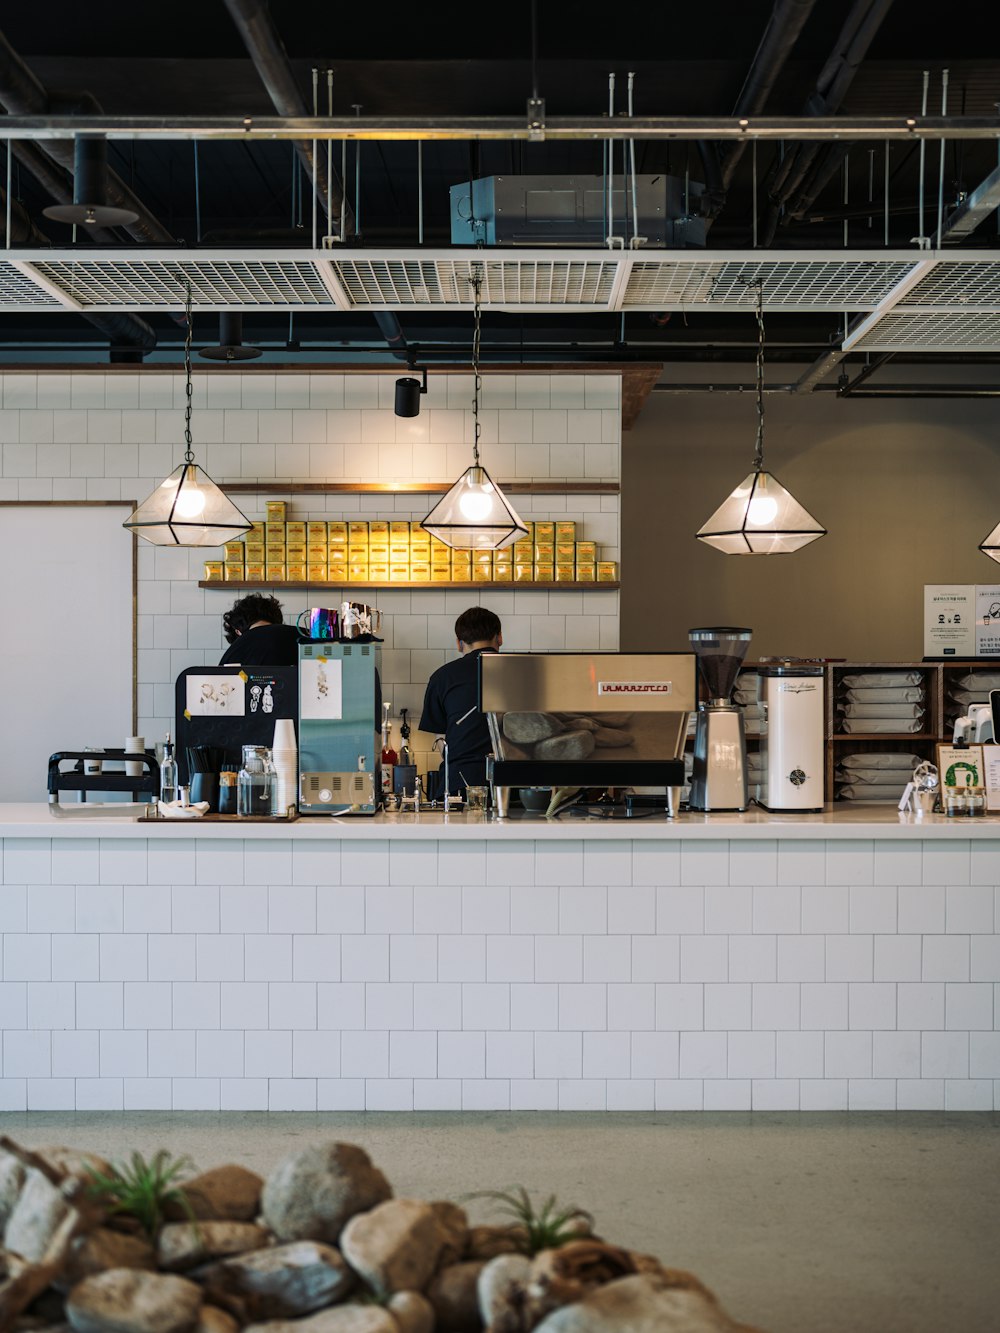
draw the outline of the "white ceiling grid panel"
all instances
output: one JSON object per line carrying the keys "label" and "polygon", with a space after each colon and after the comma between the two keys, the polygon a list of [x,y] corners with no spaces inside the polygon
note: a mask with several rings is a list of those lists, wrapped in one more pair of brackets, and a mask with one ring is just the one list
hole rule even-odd
{"label": "white ceiling grid panel", "polygon": [[847,342],[850,350],[1000,350],[1000,276],[1000,250],[977,250],[974,257],[954,251],[739,251],[506,249],[284,250],[154,250],[138,248],[97,251],[93,249],[9,250],[0,261],[0,312],[52,309],[172,311],[183,308],[185,278],[191,281],[195,306],[207,310],[370,310],[472,309],[472,276],[480,272],[484,308],[509,311],[752,311],[755,282],[763,281],[765,312],[856,314],[868,316]]}

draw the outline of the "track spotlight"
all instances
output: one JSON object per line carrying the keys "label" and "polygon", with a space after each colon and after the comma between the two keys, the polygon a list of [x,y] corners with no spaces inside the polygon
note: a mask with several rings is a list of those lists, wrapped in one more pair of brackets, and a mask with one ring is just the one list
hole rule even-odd
{"label": "track spotlight", "polygon": [[136,221],[139,215],[132,210],[109,206],[107,202],[107,147],[105,137],[98,135],[77,135],[74,146],[74,201],[72,205],[53,205],[42,210],[45,217],[63,223],[93,227],[125,226]]}
{"label": "track spotlight", "polygon": [[427,369],[423,368],[422,381],[410,376],[395,380],[395,395],[394,410],[396,417],[411,418],[419,415],[420,407],[420,396],[427,393]]}
{"label": "track spotlight", "polygon": [[219,333],[219,346],[202,348],[198,354],[202,358],[218,361],[230,362],[254,359],[262,355],[261,349],[250,346],[244,346],[242,342],[242,314],[235,312],[221,312],[220,316]]}

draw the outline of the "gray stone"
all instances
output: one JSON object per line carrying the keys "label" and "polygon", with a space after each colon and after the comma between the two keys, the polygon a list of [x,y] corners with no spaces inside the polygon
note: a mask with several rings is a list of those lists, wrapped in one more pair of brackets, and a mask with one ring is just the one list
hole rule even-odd
{"label": "gray stone", "polygon": [[431,1205],[414,1199],[392,1199],[352,1218],[341,1234],[341,1249],[350,1266],[360,1274],[377,1297],[384,1298],[397,1291],[422,1290],[436,1271],[447,1237]]}
{"label": "gray stone", "polygon": [[737,1333],[741,1326],[735,1323],[702,1290],[673,1287],[654,1275],[640,1274],[619,1279],[597,1288],[577,1303],[564,1306],[547,1315],[535,1328],[535,1333],[619,1333],[626,1328],[629,1333]]}
{"label": "gray stone", "polygon": [[187,1333],[197,1322],[203,1295],[197,1285],[181,1277],[144,1272],[132,1269],[115,1269],[86,1279],[71,1290],[66,1303],[67,1319],[76,1333]]}
{"label": "gray stone", "polygon": [[353,1284],[354,1278],[339,1251],[330,1246],[312,1241],[299,1241],[246,1254],[211,1265],[197,1272],[197,1279],[203,1284],[208,1302],[223,1307],[243,1321],[282,1319],[310,1313],[342,1298]]}
{"label": "gray stone", "polygon": [[283,1160],[268,1177],[263,1190],[261,1202],[264,1219],[280,1240],[314,1239],[336,1243],[345,1224],[357,1213],[364,1211],[391,1197],[391,1186],[362,1148],[347,1143],[329,1142],[304,1149]]}
{"label": "gray stone", "polygon": [[168,1223],[161,1228],[157,1240],[158,1266],[173,1272],[195,1267],[210,1259],[227,1257],[263,1249],[270,1241],[269,1233],[262,1227],[246,1222],[202,1220],[196,1223]]}
{"label": "gray stone", "polygon": [[26,1177],[26,1170],[23,1164],[11,1154],[0,1150],[0,1237],[14,1208]]}
{"label": "gray stone", "polygon": [[517,1303],[529,1280],[531,1272],[531,1262],[525,1255],[503,1254],[489,1261],[480,1273],[478,1281],[478,1300],[480,1316],[484,1325],[488,1328],[504,1319]]}
{"label": "gray stone", "polygon": [[61,1194],[40,1172],[32,1168],[28,1170],[23,1187],[7,1223],[4,1242],[7,1249],[32,1262],[41,1260],[52,1237],[68,1212],[68,1206]]}
{"label": "gray stone", "polygon": [[395,1319],[401,1333],[435,1333],[435,1310],[425,1296],[415,1291],[401,1291],[395,1293],[388,1302],[386,1307]]}
{"label": "gray stone", "polygon": [[65,1269],[57,1284],[64,1291],[87,1278],[112,1269],[133,1269],[149,1271],[156,1269],[156,1256],[153,1246],[145,1236],[136,1236],[102,1227],[78,1237],[73,1241]]}
{"label": "gray stone", "polygon": [[[237,1221],[253,1221],[259,1213],[263,1179],[256,1173],[236,1164],[227,1164],[198,1175],[184,1182],[182,1192],[190,1209],[190,1214],[199,1219],[223,1219]],[[175,1205],[166,1211],[170,1218],[183,1222],[189,1215],[180,1207]]]}
{"label": "gray stone", "polygon": [[588,758],[595,748],[595,734],[584,729],[565,733],[540,742],[535,748],[533,756],[536,760],[569,761],[582,760]]}
{"label": "gray stone", "polygon": [[244,1333],[400,1333],[399,1324],[385,1309],[375,1305],[346,1304],[320,1312],[306,1319],[293,1321],[274,1321],[250,1325]]}
{"label": "gray stone", "polygon": [[515,744],[532,744],[558,735],[563,729],[562,723],[554,715],[541,712],[506,712],[502,723],[504,735]]}
{"label": "gray stone", "polygon": [[440,1269],[428,1287],[426,1295],[434,1311],[438,1333],[479,1333],[482,1327],[480,1318],[477,1289],[479,1277],[485,1266],[485,1260],[474,1260],[457,1263]]}

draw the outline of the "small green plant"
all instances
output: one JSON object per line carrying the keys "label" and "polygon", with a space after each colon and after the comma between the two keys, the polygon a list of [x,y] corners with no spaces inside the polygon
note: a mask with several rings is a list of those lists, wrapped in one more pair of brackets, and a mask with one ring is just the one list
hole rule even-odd
{"label": "small green plant", "polygon": [[187,1156],[175,1158],[166,1150],[160,1150],[148,1161],[138,1152],[133,1152],[128,1164],[113,1165],[110,1173],[89,1170],[89,1194],[111,1214],[123,1214],[135,1218],[150,1237],[155,1237],[164,1220],[165,1209],[170,1206],[179,1207],[193,1224],[196,1220],[187,1198],[178,1181],[195,1168]]}
{"label": "small green plant", "polygon": [[522,1251],[530,1257],[544,1250],[554,1249],[580,1238],[582,1232],[589,1232],[593,1222],[592,1215],[576,1206],[558,1207],[555,1195],[550,1195],[537,1210],[524,1186],[517,1186],[508,1191],[481,1191],[465,1197],[487,1199],[497,1204],[500,1212],[513,1220]]}

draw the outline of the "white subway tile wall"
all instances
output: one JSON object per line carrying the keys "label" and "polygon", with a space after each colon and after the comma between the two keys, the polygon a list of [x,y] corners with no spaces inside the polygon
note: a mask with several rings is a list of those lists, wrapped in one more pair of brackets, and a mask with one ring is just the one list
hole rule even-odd
{"label": "white subway tile wall", "polygon": [[[395,374],[196,374],[193,425],[196,456],[216,481],[440,481],[457,477],[471,461],[471,376],[431,375],[418,419],[395,418],[392,408]],[[181,376],[127,372],[111,374],[0,374],[0,500],[143,499],[182,458],[184,386]],[[620,481],[621,383],[619,375],[498,375],[484,379],[483,460],[498,481]],[[216,663],[224,648],[220,618],[235,593],[196,586],[213,551],[157,550],[140,541],[138,603],[138,732],[151,741],[173,724],[173,681],[184,667]],[[453,621],[478,595],[467,591],[408,591],[404,588],[376,598],[383,613],[385,699],[417,719],[429,671],[454,656]],[[482,595],[504,622],[504,645],[515,651],[618,649],[618,591],[540,592],[510,589]],[[620,511],[618,495],[540,495],[515,497],[522,516],[576,519],[608,560],[620,560]],[[374,496],[348,494],[284,496],[296,517],[321,519],[342,516],[420,520],[439,497],[414,493]],[[335,604],[349,595],[347,588],[280,593],[288,620],[312,604]],[[250,517],[262,517],[265,497],[247,492],[236,500]],[[415,734],[414,745],[421,766],[436,766],[429,739]]]}
{"label": "white subway tile wall", "polygon": [[[587,837],[547,844],[520,840],[443,842],[237,841],[8,839],[3,849],[0,1109],[991,1109],[1000,1107],[1000,894],[992,886],[1000,842],[949,842],[946,861],[960,882],[938,887],[942,855],[932,842],[914,842],[898,860],[863,840],[850,848],[853,865],[896,866],[906,883],[843,887],[843,847],[819,842],[800,861],[809,883],[750,884],[746,843],[619,842]],[[825,895],[842,904],[824,927],[808,904]],[[82,883],[69,883],[68,852],[77,842]],[[95,866],[111,883],[91,883]]]}

